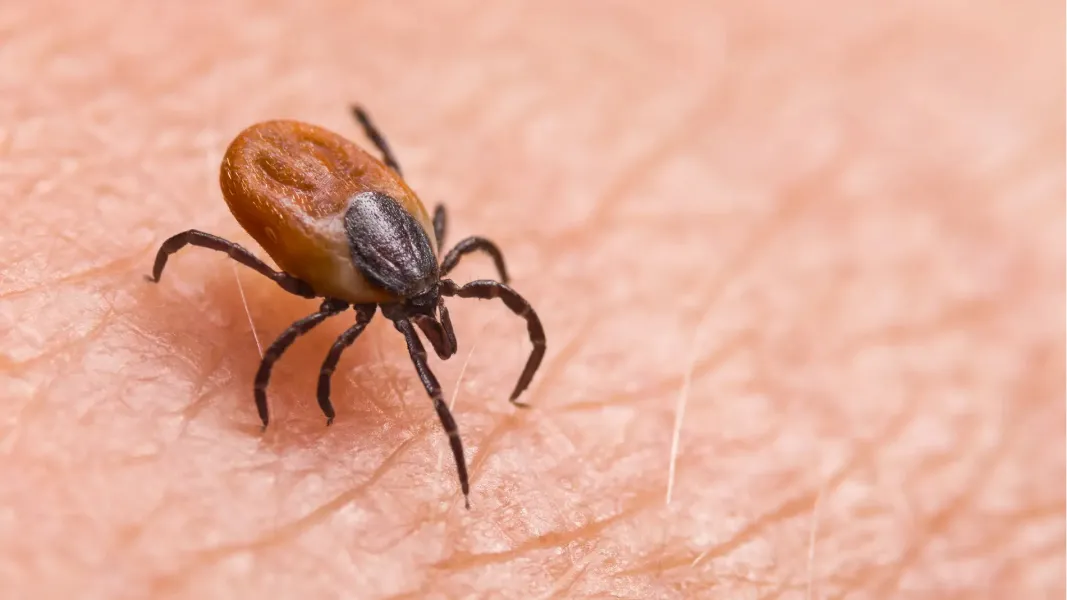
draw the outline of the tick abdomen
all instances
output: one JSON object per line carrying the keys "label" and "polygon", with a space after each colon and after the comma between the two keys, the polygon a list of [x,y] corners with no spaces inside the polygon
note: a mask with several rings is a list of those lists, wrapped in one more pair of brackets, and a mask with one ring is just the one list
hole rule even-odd
{"label": "tick abdomen", "polygon": [[[414,193],[385,166],[353,143],[321,127],[295,121],[275,120],[253,125],[241,132],[226,151],[220,172],[220,182],[224,197],[236,220],[266,251],[282,270],[305,281],[322,295],[357,303],[379,303],[397,300],[397,294],[366,276],[354,265],[350,237],[346,232],[345,217],[354,199],[369,190],[387,196],[425,232],[432,232],[432,221]],[[420,274],[410,269],[403,270],[407,277],[418,279]]]}

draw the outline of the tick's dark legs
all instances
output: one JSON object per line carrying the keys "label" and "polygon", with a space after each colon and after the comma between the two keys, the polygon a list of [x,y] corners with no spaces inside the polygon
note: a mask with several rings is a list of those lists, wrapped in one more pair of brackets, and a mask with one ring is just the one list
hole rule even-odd
{"label": "tick's dark legs", "polygon": [[500,298],[510,310],[526,320],[530,339],[533,349],[519,380],[510,398],[512,403],[521,406],[526,406],[515,400],[529,385],[544,356],[546,348],[545,332],[537,314],[529,303],[515,291],[504,284],[489,280],[480,280],[471,282],[461,287],[451,280],[443,279],[440,284],[441,295],[483,299]]}
{"label": "tick's dark legs", "polygon": [[508,277],[503,256],[498,247],[488,239],[472,236],[462,240],[446,254],[441,263],[440,270],[440,276],[445,277],[459,262],[462,257],[468,254],[480,251],[490,255],[495,265],[502,283],[508,283]]}
{"label": "tick's dark legs", "polygon": [[[462,240],[446,254],[442,260],[440,270],[440,276],[445,277],[458,263],[462,257],[470,253],[481,251],[490,255],[495,265],[502,283],[508,283],[508,277],[502,252],[494,243],[487,239],[475,235]],[[433,223],[439,251],[443,248],[447,222],[446,208],[439,204],[434,213]]]}
{"label": "tick's dark legs", "polygon": [[327,418],[327,425],[332,424],[335,414],[330,398],[330,390],[331,378],[342,353],[348,346],[352,345],[370,322],[376,312],[376,305],[371,304],[367,305],[357,305],[355,308],[357,315],[355,324],[339,336],[331,348],[321,368],[318,381],[317,398],[321,409]]}
{"label": "tick's dark legs", "polygon": [[272,369],[274,364],[297,337],[305,333],[329,317],[345,310],[349,306],[345,302],[333,299],[325,299],[321,305],[318,311],[294,323],[277,338],[265,352],[256,375],[254,387],[254,394],[258,412],[263,424],[263,429],[267,427],[269,419],[266,391]]}
{"label": "tick's dark legs", "polygon": [[189,230],[170,237],[161,246],[157,254],[152,275],[149,280],[158,282],[169,257],[187,245],[196,246],[226,253],[229,257],[274,281],[286,291],[305,298],[313,298],[317,296],[308,284],[283,272],[275,271],[242,246],[211,234],[196,230]]}
{"label": "tick's dark legs", "polygon": [[401,170],[397,161],[384,137],[373,123],[367,113],[359,105],[354,105],[352,108],[353,113],[363,128],[366,136],[370,139],[383,155],[383,160],[385,164],[393,169],[402,176]]}
{"label": "tick's dark legs", "polygon": [[463,448],[457,424],[443,399],[441,388],[436,378],[430,370],[428,365],[426,352],[410,321],[402,318],[398,318],[393,321],[396,328],[405,338],[408,350],[417,372],[426,390],[433,400],[434,406],[444,429],[447,434],[457,467],[458,474],[466,508],[470,509],[469,498],[469,483]]}
{"label": "tick's dark legs", "polygon": [[442,205],[438,205],[435,210],[433,221],[434,230],[439,252],[443,248],[446,230],[447,219],[446,208]]}

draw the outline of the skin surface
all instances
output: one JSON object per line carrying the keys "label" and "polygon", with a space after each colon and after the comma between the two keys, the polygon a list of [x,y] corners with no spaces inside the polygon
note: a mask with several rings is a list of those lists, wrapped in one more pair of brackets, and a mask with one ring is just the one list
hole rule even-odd
{"label": "skin surface", "polygon": [[[1064,84],[1062,3],[671,2],[393,3],[320,2],[79,3],[46,1],[0,3],[0,199],[0,589],[10,598],[1059,598],[1065,593]],[[353,100],[365,105],[388,137],[409,183],[429,206],[445,201],[451,211],[448,242],[479,233],[503,246],[515,287],[535,304],[548,332],[548,354],[519,411],[506,400],[529,350],[524,324],[498,302],[450,299],[460,352],[446,363],[430,358],[454,408],[471,464],[473,510],[464,511],[445,438],[396,331],[379,317],[342,359],[333,384],[337,421],[328,429],[313,397],[318,368],[351,312],[299,339],[272,374],[272,427],[261,435],[251,390],[261,346],[316,307],[211,251],[188,249],[171,258],[160,285],[144,281],[159,244],[172,233],[195,227],[246,245],[266,259],[229,214],[218,187],[218,162],[234,135],[257,120],[293,118],[327,127],[370,148],[347,109]],[[457,283],[493,275],[490,260],[471,257],[452,274]]]}

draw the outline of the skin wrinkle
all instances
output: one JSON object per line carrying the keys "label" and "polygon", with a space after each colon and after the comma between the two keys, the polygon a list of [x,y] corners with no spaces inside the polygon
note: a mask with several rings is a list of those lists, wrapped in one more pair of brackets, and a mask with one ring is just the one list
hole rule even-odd
{"label": "skin wrinkle", "polygon": [[298,519],[278,526],[264,536],[241,543],[201,549],[193,560],[169,577],[179,581],[189,576],[191,571],[199,570],[218,563],[235,554],[280,545],[306,533],[313,525],[324,522],[335,513],[365,493],[388,472],[389,467],[393,466],[404,452],[420,439],[420,435],[412,435],[395,448],[375,470],[365,482],[333,498],[312,510]]}
{"label": "skin wrinkle", "polygon": [[[596,236],[589,236],[588,231],[601,229],[620,204],[619,200],[630,190],[639,188],[640,184],[683,150],[703,133],[702,122],[713,118],[723,92],[719,89],[709,89],[695,104],[696,108],[679,119],[679,125],[650,143],[644,152],[618,171],[607,183],[606,187],[595,199],[589,214],[578,226],[555,233],[542,239],[531,238],[541,243],[572,249],[594,241]],[[569,255],[565,252],[559,255],[562,259]]]}
{"label": "skin wrinkle", "polygon": [[[744,527],[730,538],[702,552],[688,562],[689,567],[696,567],[706,560],[722,557],[758,535],[770,525],[776,522],[796,517],[812,511],[815,501],[821,494],[824,498],[832,494],[834,490],[854,472],[870,467],[877,458],[877,449],[896,438],[910,422],[912,405],[899,412],[897,416],[884,427],[880,433],[869,440],[856,440],[856,449],[849,461],[835,473],[823,484],[791,498],[767,513],[755,517]],[[659,567],[663,570],[685,566],[685,559],[681,558],[669,561],[660,561]]]}
{"label": "skin wrinkle", "polygon": [[[990,474],[1013,444],[1017,443],[1024,430],[1022,426],[1026,421],[1006,422],[1007,431],[1001,431],[996,444],[984,451],[972,469],[966,483],[941,506],[930,515],[921,519],[924,536],[914,540],[896,563],[885,567],[886,574],[876,588],[876,594],[884,595],[899,587],[900,580],[920,559],[925,549],[954,523],[956,519],[970,510],[992,480]],[[1032,397],[1037,390],[1031,389],[1041,385],[1041,378],[1032,372],[1025,372],[1017,381],[1018,392],[1013,397]],[[1039,360],[1032,363],[1042,367],[1048,366]]]}
{"label": "skin wrinkle", "polygon": [[[783,199],[779,204],[779,209],[760,223],[753,227],[731,259],[716,277],[711,278],[700,294],[701,300],[695,306],[706,307],[716,304],[726,291],[728,287],[746,267],[750,267],[754,263],[765,253],[775,236],[781,234],[798,214],[813,203],[816,197],[814,193],[804,194],[795,193],[807,186],[795,185],[784,190],[782,194]],[[804,183],[811,183],[822,180],[811,175]],[[695,313],[697,309],[689,311]]]}
{"label": "skin wrinkle", "polygon": [[949,307],[933,317],[917,321],[905,322],[868,332],[861,333],[844,341],[837,355],[842,358],[856,354],[863,350],[883,346],[899,346],[920,341],[952,331],[965,331],[969,327],[977,326],[1010,309],[1010,305],[1007,301],[998,302],[991,300],[964,300]]}
{"label": "skin wrinkle", "polygon": [[876,587],[876,594],[883,595],[899,588],[901,578],[919,559],[925,549],[952,524],[955,517],[971,508],[979,495],[980,490],[990,482],[988,474],[1000,457],[998,451],[1004,449],[1006,440],[1001,440],[998,445],[986,451],[963,487],[931,515],[922,520],[924,535],[911,543],[899,560],[884,570],[888,571]]}
{"label": "skin wrinkle", "polygon": [[626,508],[611,516],[585,524],[564,532],[551,532],[527,539],[511,550],[493,553],[471,554],[463,552],[456,552],[446,557],[434,565],[436,568],[454,571],[470,569],[490,564],[507,562],[530,553],[559,548],[576,541],[590,539],[617,523],[651,507],[654,503],[654,492],[639,495],[628,503]]}
{"label": "skin wrinkle", "polygon": [[808,554],[806,598],[810,600],[813,596],[815,582],[814,579],[814,568],[816,557],[816,551],[819,511],[826,492],[825,488],[821,488],[815,498],[812,509],[810,538]]}
{"label": "skin wrinkle", "polygon": [[182,433],[186,432],[190,426],[210,403],[214,399],[226,391],[220,387],[205,392],[205,388],[211,380],[211,377],[222,365],[224,359],[220,354],[217,360],[211,364],[201,377],[195,380],[191,402],[180,410],[182,419],[181,426]]}
{"label": "skin wrinkle", "polygon": [[94,282],[102,277],[127,273],[142,261],[145,254],[152,248],[145,246],[139,252],[113,258],[99,265],[64,275],[46,282],[19,289],[0,291],[0,300],[11,300],[37,293],[41,293],[52,287],[90,282]]}
{"label": "skin wrinkle", "polygon": [[[109,304],[109,309],[102,315],[94,326],[80,337],[71,341],[66,354],[84,347],[100,336],[116,314],[114,306]],[[45,382],[45,387],[42,392],[33,394],[30,399],[19,407],[12,422],[17,423],[29,420],[32,415],[41,413],[44,406],[43,399],[52,382]],[[26,368],[44,362],[55,362],[62,354],[58,352],[54,354],[48,353],[42,354],[20,364],[14,363],[10,364],[11,369],[5,369],[5,373],[11,374],[18,367]],[[14,442],[18,439],[17,429],[0,428],[0,438]],[[8,438],[9,434],[15,437]],[[9,367],[6,363],[3,367]]]}
{"label": "skin wrinkle", "polygon": [[598,565],[608,559],[607,555],[599,551],[599,542],[594,541],[587,552],[572,563],[564,573],[558,577],[551,590],[542,597],[546,599],[560,597],[567,597],[570,593],[571,589],[583,579],[589,568]]}
{"label": "skin wrinkle", "polygon": [[[0,540],[0,587],[26,597],[338,597],[478,597],[493,588],[499,597],[800,597],[888,597],[895,594],[1060,597],[1064,589],[1063,394],[1063,261],[1063,93],[1045,51],[1062,41],[1062,16],[1037,2],[1007,8],[980,3],[965,13],[917,3],[859,12],[839,1],[800,7],[679,1],[668,10],[615,5],[599,18],[556,0],[537,9],[433,7],[433,29],[385,5],[325,6],[318,12],[233,0],[214,6],[129,11],[108,0],[91,10],[49,0],[11,12],[3,63],[16,92],[0,112],[15,128],[0,138],[9,167],[10,221],[0,240],[0,331],[20,336],[0,349],[0,373],[15,397],[1,407],[0,478],[17,484],[0,491]],[[258,359],[226,261],[190,251],[157,288],[141,279],[160,240],[183,227],[209,228],[267,258],[228,218],[204,155],[219,154],[234,133],[259,118],[294,117],[324,124],[366,146],[344,108],[355,99],[374,109],[424,200],[447,199],[457,229],[499,242],[549,332],[549,351],[522,414],[501,403],[513,375],[511,320],[478,339],[479,361],[430,361],[447,394],[466,379],[458,420],[478,467],[472,514],[457,510],[454,468],[433,469],[442,433],[399,341],[378,321],[341,360],[334,381],[339,421],[326,430],[314,399],[315,372],[344,318],[301,340],[279,365],[268,392],[278,425],[262,438],[255,430],[249,390]],[[714,322],[694,367],[672,506],[661,506],[673,402],[693,326],[705,310]],[[241,276],[265,344],[310,307],[254,277]],[[489,303],[468,303],[455,327],[467,345]],[[723,70],[707,58],[710,21],[730,47]],[[823,485],[814,571],[808,566],[811,509]],[[553,145],[535,139],[542,124],[566,136]],[[379,24],[353,39],[352,23]]]}
{"label": "skin wrinkle", "polygon": [[[637,403],[646,403],[658,400],[682,385],[684,375],[674,375],[651,382],[647,386],[631,392],[614,393],[601,400],[572,402],[554,410],[561,413],[585,411],[591,411]],[[755,332],[751,330],[744,330],[722,340],[717,348],[694,363],[691,379],[693,384],[699,384],[706,376],[714,373],[715,369],[744,350],[750,349],[755,346],[756,338]]]}
{"label": "skin wrinkle", "polygon": [[[113,307],[104,313],[92,328],[77,338],[70,341],[64,351],[68,353],[82,349],[97,339],[111,322],[112,317],[117,314]],[[15,374],[17,370],[26,370],[45,362],[54,360],[60,355],[58,351],[54,353],[43,353],[24,360],[10,360],[0,357],[0,373],[11,375]]]}

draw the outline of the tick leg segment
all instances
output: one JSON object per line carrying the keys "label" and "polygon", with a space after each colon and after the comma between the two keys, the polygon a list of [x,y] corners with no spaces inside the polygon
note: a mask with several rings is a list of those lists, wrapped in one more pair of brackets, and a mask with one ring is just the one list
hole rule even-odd
{"label": "tick leg segment", "polygon": [[317,398],[321,409],[327,418],[327,426],[331,425],[335,417],[335,412],[330,399],[331,378],[339,361],[341,355],[346,348],[353,344],[372,319],[376,311],[376,304],[358,305],[355,308],[357,314],[356,323],[339,336],[331,348],[320,370],[317,392]]}
{"label": "tick leg segment", "polygon": [[254,387],[254,394],[258,412],[263,424],[263,429],[267,427],[269,419],[266,391],[272,369],[274,364],[297,337],[307,332],[327,318],[345,310],[349,305],[345,302],[334,299],[326,299],[322,303],[318,311],[294,323],[281,334],[268,348],[265,352],[256,375]]}
{"label": "tick leg segment", "polygon": [[463,298],[491,299],[500,298],[512,312],[526,319],[530,341],[533,346],[531,353],[517,384],[510,397],[510,401],[517,406],[527,406],[515,400],[527,388],[539,366],[546,351],[546,338],[544,329],[539,318],[529,302],[508,286],[497,281],[479,280],[471,282],[461,287],[451,280],[443,279],[440,284],[441,293],[446,296],[455,296]]}
{"label": "tick leg segment", "polygon": [[385,164],[395,170],[398,174],[402,176],[400,167],[387,142],[384,137],[371,120],[369,116],[363,108],[355,104],[352,109],[354,115],[364,129],[365,135],[369,138],[382,154]]}
{"label": "tick leg segment", "polygon": [[438,205],[435,210],[433,221],[434,230],[439,252],[443,248],[446,229],[447,219],[446,208],[442,205]]}
{"label": "tick leg segment", "polygon": [[459,262],[462,257],[468,254],[479,251],[484,252],[490,256],[494,262],[502,283],[508,283],[508,277],[502,253],[494,243],[482,237],[473,236],[464,239],[457,243],[446,255],[442,261],[440,269],[440,277],[445,277]]}
{"label": "tick leg segment", "polygon": [[226,253],[229,257],[272,280],[285,290],[296,295],[307,298],[318,297],[309,284],[286,273],[274,270],[242,246],[211,234],[196,230],[189,230],[173,236],[164,241],[157,254],[150,281],[158,282],[169,257],[188,245],[200,247]]}
{"label": "tick leg segment", "polygon": [[466,508],[470,509],[469,498],[469,483],[463,448],[459,433],[457,424],[443,399],[440,385],[428,366],[426,352],[410,321],[403,319],[398,319],[394,321],[395,327],[405,338],[409,353],[420,379],[431,398],[442,425],[449,438],[451,448],[457,467],[458,474]]}

